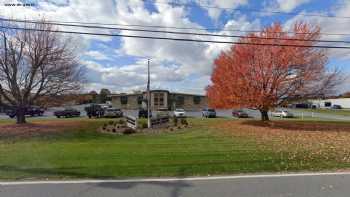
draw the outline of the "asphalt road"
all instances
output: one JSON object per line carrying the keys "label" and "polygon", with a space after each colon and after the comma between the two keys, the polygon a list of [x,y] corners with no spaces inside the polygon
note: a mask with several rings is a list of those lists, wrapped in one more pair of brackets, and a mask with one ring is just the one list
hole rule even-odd
{"label": "asphalt road", "polygon": [[[326,120],[349,121],[350,121],[350,116],[346,116],[331,114],[317,113],[313,113],[308,111],[304,111],[301,109],[296,110],[294,109],[284,109],[292,112],[294,116],[303,117],[312,117],[321,119]],[[27,117],[30,118],[40,119],[51,118],[55,118],[54,114],[53,116],[54,111],[60,110],[64,109],[62,107],[58,107],[56,108],[49,108],[49,109],[45,111],[44,116],[40,117]],[[232,110],[216,110],[218,118],[219,117],[233,118],[231,114]],[[260,112],[256,110],[246,109],[245,110],[251,118],[258,119],[260,119]],[[201,117],[202,115],[201,111],[187,111],[186,114],[189,117]],[[86,111],[85,113],[84,107],[87,105],[76,105],[78,106],[73,106],[73,107],[81,112],[81,116],[86,116]],[[138,112],[137,110],[123,110],[124,114],[127,115],[137,116]],[[8,119],[10,118],[6,115],[0,112],[0,119]],[[272,117],[270,116],[271,119],[280,119],[277,117]]]}
{"label": "asphalt road", "polygon": [[199,197],[231,197],[235,196],[240,197],[348,197],[350,194],[350,173],[338,173],[334,174],[301,174],[279,175],[262,175],[219,177],[210,177],[212,178],[203,177],[184,179],[135,180],[115,181],[86,181],[34,183],[0,183],[0,196],[3,197],[100,197],[116,197],[120,196],[127,197],[156,197],[160,196],[169,197],[178,197],[182,196]]}

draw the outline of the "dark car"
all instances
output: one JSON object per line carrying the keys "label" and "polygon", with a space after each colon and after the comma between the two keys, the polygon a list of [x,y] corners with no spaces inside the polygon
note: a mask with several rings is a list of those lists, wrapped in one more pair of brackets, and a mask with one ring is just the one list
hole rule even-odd
{"label": "dark car", "polygon": [[[45,111],[45,110],[37,106],[30,106],[25,108],[25,115],[28,116],[33,116],[31,117],[38,116],[43,116],[43,115]],[[10,118],[12,118],[16,117],[17,113],[17,108],[15,107],[13,107],[11,108],[6,111],[6,113]]]}
{"label": "dark car", "polygon": [[[138,117],[141,118],[147,118],[148,116],[148,110],[146,109],[139,109],[138,113]],[[150,112],[150,117],[152,117],[152,112]]]}
{"label": "dark car", "polygon": [[65,108],[67,109],[56,111],[55,110],[54,114],[57,118],[64,117],[68,118],[69,117],[79,117],[80,115],[80,111],[77,110],[73,108]]}
{"label": "dark car", "polygon": [[215,109],[206,108],[202,110],[202,117],[209,118],[214,118],[216,117],[216,113]]}
{"label": "dark car", "polygon": [[90,118],[95,117],[100,118],[98,117],[103,117],[105,112],[105,108],[102,106],[98,104],[91,104],[90,106],[86,107],[85,106],[85,110],[86,112],[88,117]]}
{"label": "dark car", "polygon": [[233,110],[232,113],[233,116],[239,118],[248,118],[248,113],[244,112],[246,111],[240,110]]}
{"label": "dark car", "polygon": [[340,105],[334,105],[330,108],[333,109],[342,109],[342,106]]}

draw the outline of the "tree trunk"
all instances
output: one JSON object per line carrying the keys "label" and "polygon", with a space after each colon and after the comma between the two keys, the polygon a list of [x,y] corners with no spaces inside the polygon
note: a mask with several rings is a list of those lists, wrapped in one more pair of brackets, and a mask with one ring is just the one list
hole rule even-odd
{"label": "tree trunk", "polygon": [[266,110],[260,110],[261,116],[261,120],[264,121],[269,121],[268,111]]}
{"label": "tree trunk", "polygon": [[16,120],[17,118],[16,123],[18,124],[22,124],[26,123],[25,114],[25,107],[18,107],[16,113]]}

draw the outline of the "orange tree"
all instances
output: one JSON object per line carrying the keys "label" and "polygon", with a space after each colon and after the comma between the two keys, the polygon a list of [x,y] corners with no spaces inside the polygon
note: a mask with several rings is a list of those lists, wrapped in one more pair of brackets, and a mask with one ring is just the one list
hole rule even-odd
{"label": "orange tree", "polygon": [[218,108],[239,108],[244,107],[258,109],[261,113],[262,120],[269,120],[268,111],[289,101],[301,98],[307,98],[319,95],[329,94],[339,82],[339,72],[326,70],[326,65],[328,61],[325,49],[314,47],[318,42],[320,35],[320,27],[301,22],[294,24],[292,33],[283,31],[283,27],[278,23],[273,24],[260,32],[247,35],[239,40],[240,44],[233,45],[228,51],[224,51],[218,56],[214,62],[215,66],[211,78],[211,84],[207,88],[207,93],[209,100],[209,105]]}

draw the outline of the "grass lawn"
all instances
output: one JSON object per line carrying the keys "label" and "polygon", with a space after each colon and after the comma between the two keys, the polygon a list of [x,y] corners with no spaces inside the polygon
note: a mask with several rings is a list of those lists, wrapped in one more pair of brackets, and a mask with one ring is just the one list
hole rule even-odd
{"label": "grass lawn", "polygon": [[[176,132],[157,134],[138,134],[121,136],[97,133],[96,129],[105,122],[110,120],[67,119],[55,120],[56,125],[63,124],[62,129],[66,132],[50,132],[39,135],[14,137],[0,137],[0,179],[6,180],[23,179],[43,179],[88,178],[113,178],[157,176],[186,176],[262,172],[336,169],[349,167],[350,163],[341,157],[348,155],[348,144],[350,137],[350,133],[340,131],[320,136],[324,131],[313,131],[308,122],[301,123],[306,129],[312,130],[304,134],[294,128],[284,128],[278,125],[284,121],[277,121],[270,125],[261,125],[255,121],[241,121],[225,119],[190,119],[191,128]],[[46,125],[54,120],[39,120],[33,123]],[[340,129],[350,130],[350,124],[344,123]],[[309,156],[321,148],[324,152]],[[341,149],[341,153],[334,155],[333,146],[336,152]],[[334,123],[321,123],[320,129],[323,125],[330,125]],[[312,146],[318,141],[322,146]],[[334,140],[338,143],[328,143],[329,140]],[[79,121],[77,125],[72,124]],[[291,136],[292,141],[288,142]]]}
{"label": "grass lawn", "polygon": [[301,112],[304,111],[318,113],[320,113],[332,115],[349,116],[350,116],[350,110],[338,109],[296,109],[296,110]]}

